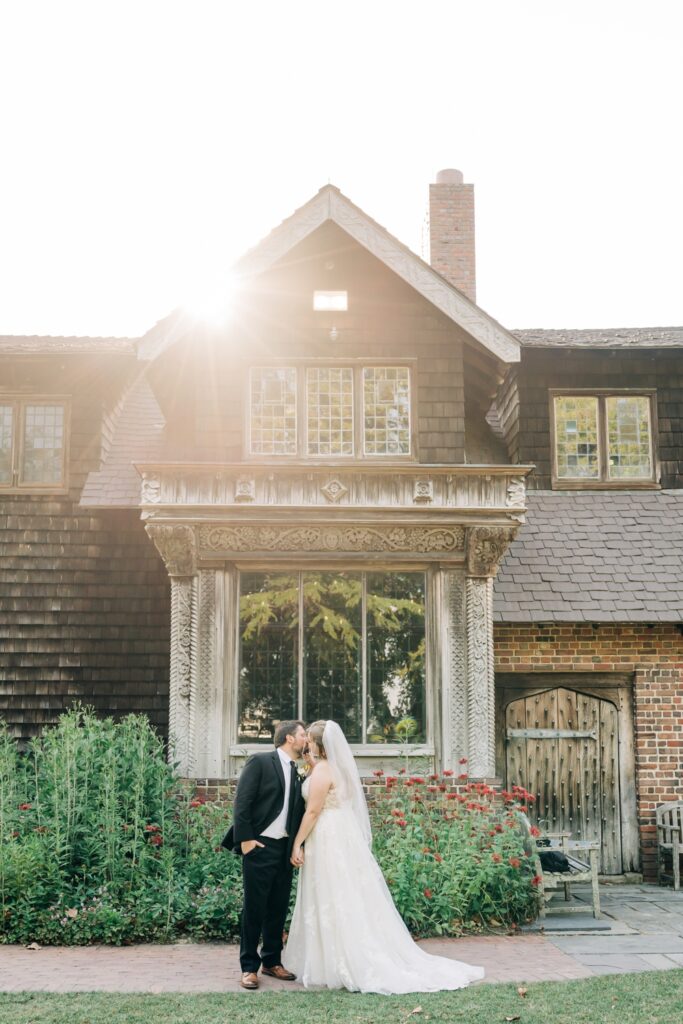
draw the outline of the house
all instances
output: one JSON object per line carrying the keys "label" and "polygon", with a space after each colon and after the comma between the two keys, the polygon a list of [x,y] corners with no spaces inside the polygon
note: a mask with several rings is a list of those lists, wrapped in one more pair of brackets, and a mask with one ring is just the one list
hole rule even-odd
{"label": "house", "polygon": [[537,794],[536,815],[551,825],[601,839],[605,873],[652,872],[654,806],[681,795],[683,668],[683,329],[616,331],[508,331],[475,304],[474,188],[448,170],[430,188],[431,266],[417,257],[335,188],[328,185],[240,260],[230,323],[213,328],[177,310],[139,339],[0,338],[0,510],[3,551],[0,567],[0,710],[15,733],[27,739],[77,698],[105,713],[145,712],[168,736],[184,775],[203,781],[233,778],[250,751],[270,742],[274,720],[333,717],[344,727],[364,772],[394,764],[407,748],[449,769],[467,757],[471,776],[520,783]]}

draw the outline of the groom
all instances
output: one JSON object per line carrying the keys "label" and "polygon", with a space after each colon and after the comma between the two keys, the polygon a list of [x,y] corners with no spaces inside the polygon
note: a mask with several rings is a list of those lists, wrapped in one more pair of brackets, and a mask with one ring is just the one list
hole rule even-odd
{"label": "groom", "polygon": [[[240,962],[242,971],[241,986],[247,989],[258,989],[258,971],[285,981],[296,980],[281,964],[282,936],[289,903],[292,877],[291,851],[304,811],[300,780],[294,762],[300,758],[306,742],[305,726],[299,721],[284,721],[277,726],[274,735],[275,751],[255,754],[248,760],[239,778],[234,804],[233,822],[221,845],[242,855],[244,898],[241,921]],[[257,947],[262,935],[260,955]]]}

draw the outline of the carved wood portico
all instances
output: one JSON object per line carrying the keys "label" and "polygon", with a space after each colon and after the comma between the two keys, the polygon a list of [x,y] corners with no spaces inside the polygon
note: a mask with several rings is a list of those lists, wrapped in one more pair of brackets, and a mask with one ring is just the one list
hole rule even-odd
{"label": "carved wood portico", "polygon": [[[493,661],[492,582],[500,561],[525,515],[525,478],[530,466],[324,465],[239,465],[140,465],[142,517],[172,579],[169,729],[175,758],[186,777],[223,778],[231,776],[248,750],[235,746],[238,670],[239,571],[246,568],[303,567],[318,568],[363,566],[425,570],[427,584],[427,743],[418,748],[442,767],[454,767],[462,756],[468,758],[471,777],[495,776],[495,715]],[[399,751],[385,744],[356,747],[362,765],[369,756],[390,759]]]}

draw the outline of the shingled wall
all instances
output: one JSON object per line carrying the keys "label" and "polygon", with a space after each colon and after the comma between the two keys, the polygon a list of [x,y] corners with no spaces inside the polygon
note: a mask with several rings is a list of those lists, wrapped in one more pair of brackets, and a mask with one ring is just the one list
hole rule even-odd
{"label": "shingled wall", "polygon": [[[94,706],[99,713],[119,716],[129,712],[145,712],[163,733],[167,726],[169,639],[169,598],[167,573],[155,549],[146,536],[137,510],[93,512],[77,505],[87,471],[99,466],[102,399],[85,384],[72,402],[68,495],[0,495],[0,715],[6,719],[13,734],[25,740],[58,717],[75,699]],[[46,390],[47,374],[34,384],[44,394]],[[60,381],[61,392],[70,390]],[[60,377],[56,366],[52,376]]]}
{"label": "shingled wall", "polygon": [[658,434],[657,445],[661,468],[661,483],[664,488],[683,487],[683,353],[678,349],[605,350],[527,348],[522,351],[522,362],[517,374],[519,413],[519,437],[515,452],[520,463],[533,463],[538,468],[528,481],[529,488],[547,489],[551,487],[551,448],[549,388],[655,388],[657,392]]}

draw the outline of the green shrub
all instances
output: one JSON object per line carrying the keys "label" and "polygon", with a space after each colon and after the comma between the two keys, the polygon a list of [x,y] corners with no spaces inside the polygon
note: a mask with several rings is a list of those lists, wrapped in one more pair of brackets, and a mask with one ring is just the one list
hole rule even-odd
{"label": "green shrub", "polygon": [[373,810],[374,826],[374,849],[399,912],[412,932],[418,935],[457,935],[474,928],[490,925],[514,926],[536,916],[538,909],[538,878],[534,873],[530,847],[520,827],[519,812],[526,810],[531,795],[516,787],[512,793],[498,791],[484,784],[467,782],[466,772],[461,776],[462,792],[453,792],[446,775],[410,776],[403,772],[393,777],[376,772],[384,784],[377,786]]}
{"label": "green shrub", "polygon": [[[229,823],[229,809],[222,802],[206,802],[167,764],[162,741],[143,716],[130,716],[119,722],[97,718],[92,710],[76,706],[21,754],[0,722],[0,942],[55,944],[124,943],[171,940],[184,935],[199,940],[237,938],[242,897],[241,860],[220,848],[220,840]],[[375,850],[399,910],[413,932],[422,935],[453,934],[488,923],[512,924],[533,915],[536,899],[531,870],[513,812],[496,803],[489,787],[473,787],[465,796],[447,793],[445,778],[383,777],[373,808]]]}

